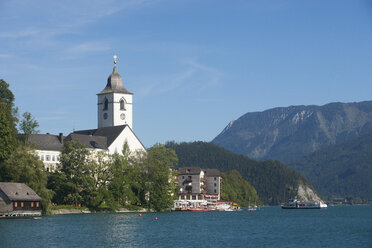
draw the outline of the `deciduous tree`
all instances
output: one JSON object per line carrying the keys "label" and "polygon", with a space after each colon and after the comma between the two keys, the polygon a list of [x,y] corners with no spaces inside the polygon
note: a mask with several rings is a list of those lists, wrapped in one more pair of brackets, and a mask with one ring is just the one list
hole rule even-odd
{"label": "deciduous tree", "polygon": [[7,84],[4,80],[0,79],[0,164],[9,157],[11,153],[17,145],[17,141],[16,136],[17,135],[16,124],[17,119],[13,116],[13,112],[14,108],[13,109],[14,96],[9,88],[9,84]]}

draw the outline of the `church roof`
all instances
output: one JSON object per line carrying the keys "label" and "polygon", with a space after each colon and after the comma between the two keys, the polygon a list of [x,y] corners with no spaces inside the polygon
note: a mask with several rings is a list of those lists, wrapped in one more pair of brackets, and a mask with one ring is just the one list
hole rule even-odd
{"label": "church roof", "polygon": [[125,89],[122,80],[122,78],[119,73],[118,75],[116,64],[115,65],[112,73],[108,78],[106,87],[99,93],[96,95],[111,93],[115,93],[134,94],[132,93],[131,93]]}
{"label": "church roof", "polygon": [[[78,130],[71,133],[67,136],[60,135],[42,134],[32,134],[28,136],[28,143],[31,143],[35,145],[37,150],[41,150],[62,151],[64,141],[78,141],[83,144],[85,148],[92,149],[108,149],[111,145],[117,138],[122,132],[126,128],[132,129],[127,125],[121,125],[119,126],[114,126],[102,127],[97,129],[83,130]],[[19,138],[23,139],[25,135],[20,135]],[[140,144],[144,147],[142,143]]]}
{"label": "church roof", "polygon": [[0,182],[0,190],[4,192],[4,194],[8,197],[10,201],[40,201],[43,199],[35,193],[30,187],[23,183]]}
{"label": "church roof", "polygon": [[122,125],[118,126],[114,126],[102,127],[97,129],[83,130],[74,131],[75,134],[79,134],[97,136],[102,136],[106,138],[107,140],[107,147],[109,147],[121,133],[128,125]]}
{"label": "church roof", "polygon": [[107,138],[103,136],[95,136],[83,134],[75,133],[70,133],[65,139],[65,141],[78,141],[82,144],[83,144],[85,148],[96,149],[102,149],[107,150]]}

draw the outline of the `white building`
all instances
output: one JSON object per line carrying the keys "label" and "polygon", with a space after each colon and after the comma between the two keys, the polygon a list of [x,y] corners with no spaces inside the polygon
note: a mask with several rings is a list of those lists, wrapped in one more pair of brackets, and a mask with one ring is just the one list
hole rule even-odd
{"label": "white building", "polygon": [[221,188],[221,175],[219,170],[215,169],[202,169],[198,167],[182,167],[178,169],[178,182],[180,190],[178,191],[179,196],[179,200],[200,200],[215,201],[220,200]]}
{"label": "white building", "polygon": [[30,135],[27,142],[36,144],[36,153],[44,163],[45,167],[48,171],[53,171],[58,168],[60,155],[63,147],[64,142],[75,140],[81,142],[88,150],[95,151],[103,151],[109,154],[117,153],[121,154],[124,143],[127,142],[131,152],[146,151],[144,146],[135,134],[133,130],[133,94],[126,90],[123,85],[122,78],[118,73],[116,65],[116,56],[114,56],[114,66],[113,71],[108,77],[106,86],[102,91],[97,94],[98,100],[97,108],[98,116],[98,129],[81,130],[75,131],[66,136],[61,133],[59,135],[41,134]]}

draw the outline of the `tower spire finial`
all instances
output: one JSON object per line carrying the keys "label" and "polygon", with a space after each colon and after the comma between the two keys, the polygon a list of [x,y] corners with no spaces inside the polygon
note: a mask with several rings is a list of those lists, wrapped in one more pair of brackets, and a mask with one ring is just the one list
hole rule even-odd
{"label": "tower spire finial", "polygon": [[117,63],[117,57],[119,56],[115,55],[113,56],[114,62],[115,66]]}

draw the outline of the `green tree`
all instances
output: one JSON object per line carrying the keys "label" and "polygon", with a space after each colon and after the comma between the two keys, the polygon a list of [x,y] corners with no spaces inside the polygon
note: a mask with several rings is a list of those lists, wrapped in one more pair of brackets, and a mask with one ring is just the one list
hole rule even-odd
{"label": "green tree", "polygon": [[33,189],[42,199],[42,205],[43,213],[47,212],[50,205],[50,201],[54,192],[46,188],[47,180],[47,174],[44,168],[43,164],[38,157],[30,147],[23,145],[19,145],[11,154],[9,158],[4,162],[3,169],[3,181],[24,183]]}
{"label": "green tree", "polygon": [[146,173],[145,190],[148,196],[148,200],[147,204],[149,209],[152,209],[156,211],[162,211],[166,209],[172,205],[175,196],[176,186],[174,182],[174,174],[172,168],[178,163],[178,159],[175,151],[162,145],[157,144],[152,147],[148,153],[146,159],[144,168]]}
{"label": "green tree", "polygon": [[20,130],[22,131],[25,136],[24,138],[26,142],[30,134],[35,134],[39,133],[39,129],[38,131],[37,129],[39,126],[38,122],[34,118],[29,112],[25,112],[22,116],[24,118],[20,121],[19,126]]}
{"label": "green tree", "polygon": [[143,204],[142,203],[143,196],[142,198],[144,187],[143,189],[142,183],[143,181],[140,164],[142,160],[143,154],[132,154],[130,151],[129,146],[127,142],[125,142],[122,151],[122,155],[116,154],[112,155],[108,164],[109,172],[111,176],[110,180],[108,184],[108,188],[112,195],[114,200],[113,205],[117,207],[124,207],[131,208],[136,207]]}
{"label": "green tree", "polygon": [[76,141],[65,142],[63,149],[60,161],[62,165],[61,173],[64,173],[66,177],[65,185],[61,188],[68,189],[70,190],[65,192],[64,202],[71,204],[82,204],[88,207],[95,207],[94,201],[97,193],[96,188],[95,168],[95,164],[89,159],[89,151],[80,143]]}
{"label": "green tree", "polygon": [[17,140],[16,136],[17,136],[16,124],[17,120],[13,114],[15,109],[13,108],[14,96],[12,92],[10,91],[9,86],[4,80],[0,79],[0,164],[8,158],[13,150],[17,147]]}

